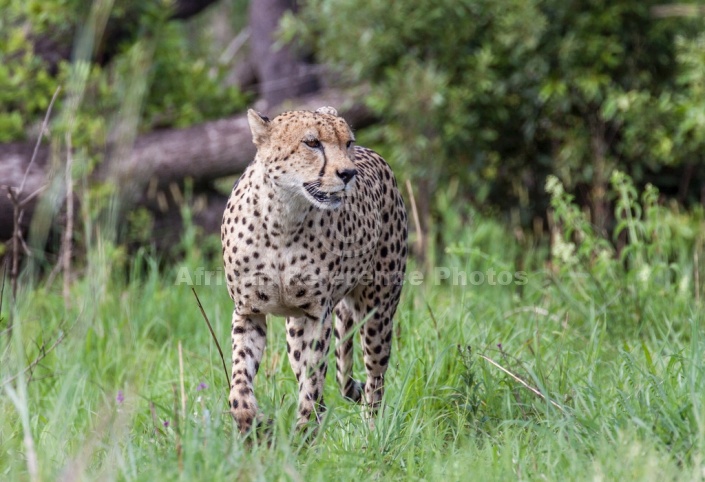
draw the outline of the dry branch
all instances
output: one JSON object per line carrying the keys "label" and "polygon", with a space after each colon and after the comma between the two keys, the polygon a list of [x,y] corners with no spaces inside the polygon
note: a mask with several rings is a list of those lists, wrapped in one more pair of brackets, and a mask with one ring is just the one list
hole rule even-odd
{"label": "dry branch", "polygon": [[10,384],[20,376],[35,369],[44,358],[45,358],[65,339],[66,333],[65,331],[61,330],[56,340],[46,349],[46,343],[43,343],[39,350],[39,355],[26,367],[20,372],[2,381],[0,386],[4,386]]}
{"label": "dry branch", "polygon": [[226,387],[229,388],[230,386],[230,379],[224,358],[223,352],[216,336],[199,298],[194,288],[192,286],[192,291],[197,301],[199,308],[219,352],[226,380]]}
{"label": "dry branch", "polygon": [[565,414],[565,409],[560,405],[556,402],[547,397],[538,389],[532,386],[520,377],[508,369],[502,366],[498,363],[492,359],[484,355],[478,355],[483,359],[494,366],[499,369],[503,372],[508,375],[518,383],[542,400],[549,403],[558,409]]}
{"label": "dry branch", "polygon": [[[7,196],[12,206],[12,262],[10,275],[13,301],[16,297],[19,271],[20,244],[24,247],[26,255],[28,252],[23,237],[23,231],[21,223],[26,208],[33,201],[37,194],[41,191],[42,187],[38,186],[30,195],[23,198],[23,196],[30,170],[34,164],[55,102],[62,87],[57,87],[54,93],[43,120],[39,134],[31,157],[24,171],[19,187],[15,184],[8,184],[5,186],[7,191]],[[12,317],[10,317],[8,330],[12,331]]]}
{"label": "dry branch", "polygon": [[424,240],[424,234],[423,230],[422,230],[415,197],[414,195],[413,188],[409,179],[406,179],[406,187],[411,205],[413,218],[416,234],[416,249],[417,253],[422,253],[425,245]]}

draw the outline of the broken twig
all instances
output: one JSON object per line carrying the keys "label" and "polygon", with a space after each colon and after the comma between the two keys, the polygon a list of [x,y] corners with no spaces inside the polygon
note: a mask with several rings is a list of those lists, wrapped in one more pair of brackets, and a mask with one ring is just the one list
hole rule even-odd
{"label": "broken twig", "polygon": [[560,410],[561,412],[565,413],[565,409],[559,404],[543,395],[540,390],[532,386],[525,381],[519,376],[515,374],[511,371],[505,368],[495,361],[488,357],[484,355],[480,354],[479,356],[483,359],[499,369],[509,376],[525,388],[544,401],[549,403]]}
{"label": "broken twig", "polygon": [[217,338],[202,305],[198,296],[194,288],[192,286],[192,291],[197,301],[199,308],[206,323],[213,339],[219,352],[223,367],[224,372],[226,379],[226,383],[229,389],[230,385],[230,380],[224,359],[223,351],[220,346]]}

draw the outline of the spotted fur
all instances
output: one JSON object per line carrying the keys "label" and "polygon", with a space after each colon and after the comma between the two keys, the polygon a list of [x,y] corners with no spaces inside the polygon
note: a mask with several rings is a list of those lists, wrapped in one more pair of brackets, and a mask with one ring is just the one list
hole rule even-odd
{"label": "spotted fur", "polygon": [[[323,386],[327,368],[326,360],[332,334],[336,339],[337,378],[344,396],[355,401],[364,401],[375,412],[383,396],[385,374],[390,358],[393,318],[399,300],[407,253],[407,219],[404,204],[391,169],[379,155],[369,149],[354,146],[354,136],[349,126],[332,107],[324,107],[315,112],[301,111],[286,112],[271,120],[250,109],[248,119],[257,151],[256,156],[234,187],[224,213],[221,236],[229,293],[235,304],[232,319],[232,376],[229,400],[232,414],[242,432],[248,431],[259,411],[252,386],[265,348],[267,327],[266,314],[285,316],[288,358],[299,385],[298,424],[303,425],[314,415],[317,421],[324,409]],[[351,332],[358,324],[367,378],[364,386],[352,378],[353,337]]]}

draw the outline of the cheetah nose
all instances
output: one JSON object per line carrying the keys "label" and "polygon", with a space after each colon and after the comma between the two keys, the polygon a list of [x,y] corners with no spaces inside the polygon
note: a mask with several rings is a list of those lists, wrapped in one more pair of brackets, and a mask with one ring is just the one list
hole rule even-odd
{"label": "cheetah nose", "polygon": [[335,171],[338,176],[346,185],[357,175],[358,171],[355,169],[345,169],[341,171]]}

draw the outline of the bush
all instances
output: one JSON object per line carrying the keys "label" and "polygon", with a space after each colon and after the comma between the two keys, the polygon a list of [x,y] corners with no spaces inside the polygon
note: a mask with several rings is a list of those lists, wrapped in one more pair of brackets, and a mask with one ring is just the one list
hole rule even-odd
{"label": "bush", "polygon": [[[101,2],[96,2],[91,12],[86,13],[85,2],[70,0],[31,1],[1,0],[0,5],[0,138],[0,143],[34,137],[32,130],[42,119],[56,87],[63,86],[64,93],[57,102],[57,112],[69,95],[76,95],[81,107],[71,111],[73,119],[63,118],[74,126],[74,146],[101,147],[107,142],[108,132],[118,116],[117,112],[132,101],[140,130],[149,130],[156,127],[182,127],[209,119],[221,117],[244,108],[247,99],[236,87],[225,87],[223,80],[225,72],[211,66],[202,60],[207,56],[205,42],[190,42],[186,24],[169,21],[168,2],[136,2],[132,0],[119,2],[109,11],[105,31],[100,27]],[[57,52],[74,49],[76,62],[59,61],[56,73],[34,50],[36,39],[55,43]],[[113,34],[110,42],[92,44],[90,27],[94,24],[98,28],[97,39]],[[110,63],[98,62],[109,57]],[[59,129],[68,128],[58,124]]]}
{"label": "bush", "polygon": [[[551,256],[555,282],[559,293],[569,293],[574,306],[589,310],[599,310],[611,327],[637,327],[649,319],[669,319],[672,312],[687,312],[694,295],[697,300],[700,293],[698,255],[702,250],[705,234],[702,208],[685,217],[677,208],[667,208],[658,204],[659,194],[655,187],[647,185],[640,197],[630,177],[616,170],[610,178],[616,207],[614,215],[617,221],[613,242],[605,238],[590,222],[586,213],[579,208],[556,177],[549,177],[546,185],[554,215],[555,225],[552,234]],[[589,319],[589,313],[584,311],[583,316]]]}
{"label": "bush", "polygon": [[[524,225],[548,205],[542,188],[547,175],[557,175],[569,189],[579,188],[597,213],[605,210],[605,189],[614,168],[631,174],[639,185],[668,166],[703,165],[703,90],[702,19],[655,19],[650,9],[662,0],[616,2],[582,1],[568,3],[557,1],[483,0],[386,2],[379,0],[311,0],[296,19],[290,18],[285,30],[289,36],[296,33],[313,46],[322,60],[335,66],[352,83],[370,84],[368,103],[384,121],[370,136],[392,153],[389,157],[416,179],[429,179],[432,187],[458,176],[469,198],[479,205],[494,204],[506,209],[520,206]],[[661,177],[670,193],[674,189],[673,178]]]}

